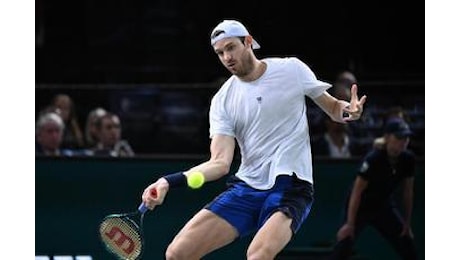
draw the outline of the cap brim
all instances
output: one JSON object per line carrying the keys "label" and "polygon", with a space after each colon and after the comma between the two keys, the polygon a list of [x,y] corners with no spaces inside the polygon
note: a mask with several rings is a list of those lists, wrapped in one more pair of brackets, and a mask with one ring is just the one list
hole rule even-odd
{"label": "cap brim", "polygon": [[252,49],[260,49],[261,47],[259,43],[254,39],[253,38],[252,45]]}

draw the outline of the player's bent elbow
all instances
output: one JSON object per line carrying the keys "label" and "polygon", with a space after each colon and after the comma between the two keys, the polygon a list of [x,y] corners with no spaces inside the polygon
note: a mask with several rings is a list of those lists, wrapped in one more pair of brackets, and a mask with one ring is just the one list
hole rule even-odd
{"label": "player's bent elbow", "polygon": [[229,173],[231,166],[231,161],[227,160],[224,158],[211,158],[209,161],[209,162],[217,171],[218,172],[223,176]]}
{"label": "player's bent elbow", "polygon": [[230,171],[230,169],[231,165],[226,163],[221,163],[220,166],[219,172],[223,173],[222,174],[222,176],[227,175]]}

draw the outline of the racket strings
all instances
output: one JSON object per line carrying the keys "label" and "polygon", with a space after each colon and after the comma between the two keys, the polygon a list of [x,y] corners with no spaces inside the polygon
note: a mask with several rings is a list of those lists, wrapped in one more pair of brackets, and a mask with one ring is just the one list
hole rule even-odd
{"label": "racket strings", "polygon": [[109,218],[103,221],[100,226],[100,235],[108,250],[117,255],[122,259],[131,260],[138,259],[142,251],[142,240],[140,232],[138,227],[128,219],[121,218],[117,217],[112,217],[114,218]]}

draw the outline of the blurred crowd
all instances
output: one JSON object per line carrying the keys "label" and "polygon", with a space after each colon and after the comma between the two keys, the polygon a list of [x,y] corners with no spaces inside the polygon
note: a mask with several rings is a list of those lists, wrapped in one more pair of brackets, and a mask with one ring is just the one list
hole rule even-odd
{"label": "blurred crowd", "polygon": [[[314,105],[310,104],[308,111],[308,115],[310,122],[310,131],[313,156],[332,158],[341,158],[343,159],[364,156],[370,149],[382,146],[384,141],[383,134],[383,128],[386,122],[396,117],[401,118],[411,126],[413,133],[409,146],[409,149],[419,156],[424,156],[424,103],[415,102],[415,104],[395,103],[390,102],[381,104],[377,104],[371,101],[365,104],[364,112],[361,120],[344,124],[334,122]],[[337,76],[332,88],[328,90],[332,95],[344,100],[350,100],[350,86],[355,83],[360,85],[353,73],[349,71],[342,71]],[[370,99],[379,99],[369,94],[369,95]],[[398,99],[390,95],[384,97]]]}
{"label": "blurred crowd", "polygon": [[66,94],[56,94],[48,106],[44,108],[39,112],[36,124],[36,155],[53,156],[98,156],[121,157],[131,157],[135,155],[134,151],[127,140],[122,139],[122,135],[120,118],[115,114],[101,107],[96,107],[88,113],[84,127],[81,127],[76,115],[76,107],[71,97]]}
{"label": "blurred crowd", "polygon": [[[194,153],[203,154],[207,153],[209,144],[207,115],[208,103],[212,94],[194,95],[184,89],[160,93],[143,91],[134,95],[133,92],[119,92],[108,107],[103,107],[96,102],[91,103],[95,106],[85,110],[77,109],[84,104],[75,104],[73,97],[64,91],[54,94],[44,107],[40,107],[36,114],[36,156],[92,156],[115,157],[131,157],[141,154],[163,153],[167,154],[178,153]],[[382,145],[382,128],[386,121],[394,117],[400,117],[410,124],[414,134],[408,147],[418,156],[424,156],[424,104],[407,107],[404,103],[393,105],[373,104],[372,99],[366,104],[362,120],[346,124],[342,124],[332,121],[310,100],[306,99],[313,156],[327,158],[350,158],[362,156],[371,148]],[[343,71],[338,74],[329,92],[340,99],[349,100],[350,94],[350,86],[354,83],[359,83],[351,71]],[[90,111],[82,115],[82,111]]]}

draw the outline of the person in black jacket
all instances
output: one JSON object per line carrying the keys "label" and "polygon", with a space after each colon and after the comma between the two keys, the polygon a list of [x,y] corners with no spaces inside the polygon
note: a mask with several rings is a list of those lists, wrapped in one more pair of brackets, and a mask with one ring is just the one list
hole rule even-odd
{"label": "person in black jacket", "polygon": [[[330,259],[350,259],[354,243],[362,230],[369,225],[373,226],[391,245],[403,259],[416,259],[416,250],[411,225],[411,218],[413,203],[413,192],[415,169],[415,155],[407,149],[412,133],[407,123],[401,117],[387,121],[384,131],[385,142],[382,148],[375,148],[365,156],[351,190],[347,198],[345,222],[337,233],[337,240]],[[401,214],[393,198],[396,191],[402,184],[402,206],[405,214]]]}

